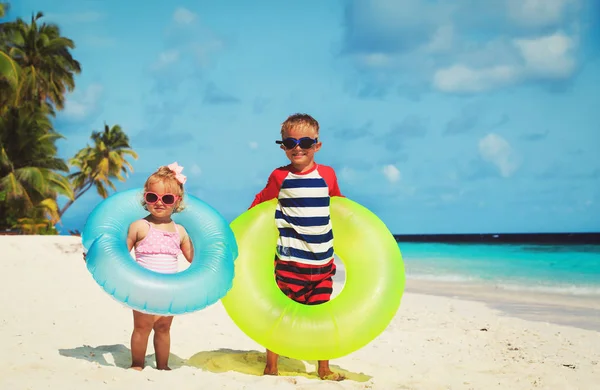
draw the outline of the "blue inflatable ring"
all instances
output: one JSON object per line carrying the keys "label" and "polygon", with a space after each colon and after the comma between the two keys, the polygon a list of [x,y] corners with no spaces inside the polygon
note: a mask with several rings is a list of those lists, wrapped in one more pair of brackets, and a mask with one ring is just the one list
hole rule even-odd
{"label": "blue inflatable ring", "polygon": [[234,235],[226,220],[213,208],[194,196],[186,195],[184,202],[185,208],[182,212],[173,214],[173,220],[186,228],[194,247],[194,258],[189,268],[181,272],[173,274],[161,274],[142,267],[132,257],[127,248],[126,240],[129,224],[146,216],[148,212],[141,205],[143,189],[133,189],[114,194],[101,202],[92,212],[87,219],[82,236],[83,245],[87,250],[86,265],[96,282],[110,295],[118,301],[133,309],[150,314],[161,315],[176,315],[197,311],[215,303],[225,295],[232,286],[234,274],[234,262],[239,252]]}

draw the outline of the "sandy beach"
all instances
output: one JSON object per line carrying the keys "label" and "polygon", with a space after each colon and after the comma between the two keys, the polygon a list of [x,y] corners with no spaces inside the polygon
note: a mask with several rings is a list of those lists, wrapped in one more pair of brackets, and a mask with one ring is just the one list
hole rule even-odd
{"label": "sandy beach", "polygon": [[[261,376],[265,351],[241,332],[229,318],[221,304],[216,304],[204,310],[175,318],[171,334],[172,339],[170,364],[173,372],[155,371],[152,343],[148,347],[147,366],[142,373],[126,369],[130,363],[129,340],[132,328],[131,311],[110,298],[92,279],[81,258],[81,246],[79,237],[53,236],[0,236],[2,298],[0,304],[0,389],[206,389],[545,389],[595,389],[600,381],[600,338],[597,313],[600,308],[595,300],[582,297],[560,299],[539,294],[505,293],[409,280],[400,310],[385,332],[363,349],[332,362],[333,368],[346,374],[349,379],[339,383],[320,381],[316,375],[314,363],[281,358],[279,378]],[[570,321],[571,309],[578,320]]]}

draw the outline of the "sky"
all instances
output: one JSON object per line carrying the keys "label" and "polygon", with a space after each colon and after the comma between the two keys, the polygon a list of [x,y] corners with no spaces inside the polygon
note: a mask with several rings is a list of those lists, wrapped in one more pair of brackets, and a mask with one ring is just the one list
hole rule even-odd
{"label": "sky", "polygon": [[[156,167],[178,161],[187,176],[186,191],[204,200],[231,221],[247,209],[273,169],[289,162],[274,141],[280,137],[280,125],[288,115],[298,112],[309,113],[319,121],[322,146],[315,161],[335,168],[342,194],[375,212],[394,234],[574,232],[600,232],[600,3],[593,0],[459,0],[452,2],[433,0],[294,1],[196,0],[156,1],[76,0],[13,0],[8,18],[30,18],[33,12],[44,11],[46,21],[59,24],[63,33],[75,41],[74,57],[83,64],[74,92],[67,97],[66,108],[54,119],[55,128],[67,138],[58,142],[61,157],[69,158],[88,143],[92,130],[101,130],[104,123],[122,125],[139,157],[126,183],[117,183],[118,190],[140,187]],[[93,190],[76,201],[63,217],[61,229],[82,229],[89,212],[102,200]]]}

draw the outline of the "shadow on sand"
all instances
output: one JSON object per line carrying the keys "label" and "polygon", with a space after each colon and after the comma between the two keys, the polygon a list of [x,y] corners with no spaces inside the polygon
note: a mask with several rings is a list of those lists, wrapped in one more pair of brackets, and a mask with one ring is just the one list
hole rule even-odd
{"label": "shadow on sand", "polygon": [[[130,367],[131,363],[131,350],[122,344],[116,344],[114,345],[104,345],[94,347],[86,345],[70,349],[59,349],[59,354],[63,356],[94,362],[104,366],[120,367],[126,369]],[[176,369],[186,365],[185,360],[173,354],[170,354],[169,361],[169,368]],[[150,354],[145,357],[145,362],[146,366],[156,368],[155,358],[155,354]]]}
{"label": "shadow on sand", "polygon": [[[169,360],[170,369],[176,369],[186,366],[193,367],[215,373],[222,373],[232,371],[248,375],[262,376],[266,361],[265,353],[260,351],[246,351],[226,349],[199,352],[186,360],[171,353]],[[59,355],[94,362],[104,366],[114,366],[126,369],[130,367],[131,361],[130,349],[120,343],[116,345],[106,345],[94,347],[86,345],[70,349],[59,349]],[[319,379],[316,371],[317,361],[302,361],[281,356],[279,360],[279,376],[301,376],[312,379]],[[331,366],[332,371],[344,374],[349,381],[366,382],[372,377],[362,373],[354,373],[333,364]],[[146,366],[155,368],[155,359],[153,354],[146,356]],[[307,365],[312,367],[307,370]]]}
{"label": "shadow on sand", "polygon": [[[219,350],[199,352],[191,357],[186,361],[186,365],[217,373],[232,371],[250,375],[262,376],[266,361],[266,356],[264,351],[245,351],[226,349],[219,349]],[[313,379],[319,379],[316,371],[317,367],[317,361],[303,361],[280,356],[278,367],[280,376],[301,376]],[[331,367],[332,371],[341,373],[345,375],[347,379],[359,382],[365,382],[371,379],[371,377],[362,373],[354,373],[332,364]],[[307,369],[307,364],[312,367]]]}

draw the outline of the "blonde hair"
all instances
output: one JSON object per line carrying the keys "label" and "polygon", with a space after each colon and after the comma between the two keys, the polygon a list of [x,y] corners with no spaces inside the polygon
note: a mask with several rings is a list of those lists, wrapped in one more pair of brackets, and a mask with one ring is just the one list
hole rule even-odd
{"label": "blonde hair", "polygon": [[[178,181],[175,176],[176,174],[170,169],[166,166],[161,166],[154,173],[149,176],[144,185],[144,192],[147,192],[150,185],[157,182],[161,182],[170,187],[176,189],[174,194],[180,196],[179,203],[173,210],[174,213],[181,212],[185,207],[183,203],[184,191],[183,184]],[[146,202],[144,198],[142,198],[142,205],[147,211],[147,206]]]}
{"label": "blonde hair", "polygon": [[285,132],[295,128],[304,128],[313,129],[318,136],[319,132],[319,125],[318,121],[308,114],[297,113],[290,116],[282,123],[281,132],[282,137]]}

